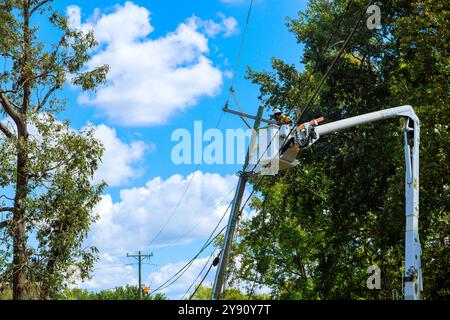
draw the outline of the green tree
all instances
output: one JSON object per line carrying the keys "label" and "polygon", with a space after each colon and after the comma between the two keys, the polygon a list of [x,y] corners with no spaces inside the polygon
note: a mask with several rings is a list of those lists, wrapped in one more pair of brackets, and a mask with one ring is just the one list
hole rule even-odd
{"label": "green tree", "polygon": [[[55,297],[56,299],[63,300],[139,300],[139,288],[136,286],[130,286],[129,285],[122,287],[117,287],[111,290],[103,290],[96,292],[89,291],[85,289],[74,288],[72,289],[65,289],[64,292]],[[165,295],[159,293],[155,295],[153,295],[144,292],[142,299],[145,300],[165,300],[167,299]]]}
{"label": "green tree", "polygon": [[[234,288],[226,288],[222,299],[227,300],[269,300],[271,296],[262,294],[249,294],[243,293],[239,290]],[[192,296],[192,300],[211,300],[212,288],[204,285],[200,285],[196,290],[195,294]]]}
{"label": "green tree", "polygon": [[[90,225],[95,219],[92,209],[97,202],[104,185],[93,185],[91,180],[104,148],[93,136],[92,127],[77,133],[70,129],[68,121],[58,122],[54,116],[64,108],[64,101],[57,99],[56,94],[68,80],[86,90],[93,89],[106,79],[107,65],[90,71],[84,67],[89,58],[89,51],[97,45],[92,32],[86,33],[71,29],[65,17],[54,10],[49,0],[0,0],[0,54],[4,60],[4,68],[0,75],[0,111],[4,119],[0,122],[0,210],[7,215],[0,225],[3,235],[1,244],[2,258],[0,262],[2,283],[12,281],[13,299],[24,299],[28,297],[27,288],[37,287],[39,297],[43,299],[50,297],[63,286],[67,278],[74,274],[81,278],[87,277],[91,269],[96,252],[96,248],[83,248],[82,243]],[[59,40],[53,44],[47,43],[41,37],[39,26],[48,20]]]}
{"label": "green tree", "polygon": [[[261,195],[253,198],[252,205],[259,213],[252,219],[244,223],[239,233],[240,241],[234,248],[234,255],[240,257],[240,267],[234,266],[234,280],[255,280],[272,288],[274,297],[289,299],[390,299],[393,289],[400,293],[404,247],[404,164],[402,126],[396,121],[386,121],[364,126],[321,138],[320,142],[300,154],[300,165],[274,177],[264,177],[259,184],[254,178],[254,186]],[[270,110],[277,107],[294,112],[304,121],[322,116],[331,121],[390,107],[411,104],[421,120],[420,217],[420,234],[423,252],[424,298],[431,299],[448,298],[450,294],[450,243],[450,151],[449,42],[450,38],[448,1],[442,0],[378,2],[382,13],[382,29],[369,30],[363,20],[338,63],[331,71],[320,92],[307,109],[302,112],[316,87],[336,56],[342,44],[367,5],[366,1],[352,1],[350,5],[343,1],[311,0],[305,12],[287,22],[288,28],[305,47],[302,60],[306,71],[298,71],[295,66],[274,58],[272,64],[273,70],[259,72],[249,69],[248,78],[260,87],[260,100]],[[382,290],[372,291],[366,288],[366,270],[369,265],[378,265],[382,271]]]}

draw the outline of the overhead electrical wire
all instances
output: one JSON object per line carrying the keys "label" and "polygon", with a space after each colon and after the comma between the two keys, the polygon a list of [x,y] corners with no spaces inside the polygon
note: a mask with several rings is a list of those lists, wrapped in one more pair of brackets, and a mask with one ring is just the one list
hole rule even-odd
{"label": "overhead electrical wire", "polygon": [[[186,195],[193,181],[194,177],[198,171],[202,163],[198,163],[196,167],[193,174],[191,176],[185,189],[183,193],[179,199],[176,205],[173,209],[171,213],[164,224],[152,239],[149,244],[150,247],[154,242],[161,234],[170,222],[173,217],[174,216],[182,201]],[[220,125],[223,118],[224,112],[222,111],[215,126],[215,130],[216,128],[217,130]]]}
{"label": "overhead electrical wire", "polygon": [[[198,256],[208,247],[212,244],[215,240],[226,228],[226,226],[224,227],[214,236],[214,234],[219,227],[231,206],[232,201],[230,203],[219,221],[202,247],[193,258],[192,258],[181,268],[173,275],[167,280],[157,288],[150,293],[152,293],[166,288],[171,285],[179,279],[189,268]],[[175,277],[176,279],[172,281]]]}
{"label": "overhead electrical wire", "polygon": [[165,289],[175,283],[189,268],[193,263],[198,256],[208,247],[212,244],[215,240],[226,228],[227,227],[223,227],[218,234],[203,246],[198,253],[181,268],[171,277],[158,287],[151,292],[152,293]]}
{"label": "overhead electrical wire", "polygon": [[[170,243],[169,242],[168,246],[157,249],[155,252],[158,252],[165,249],[171,247],[169,246],[176,243],[180,240],[189,234],[199,226],[202,222],[203,221],[200,221],[197,223],[191,228],[181,235],[176,239]],[[209,217],[214,211],[217,208],[222,204],[223,204],[230,194],[233,192],[234,188],[233,188],[221,199],[216,204],[209,212],[205,217]],[[224,217],[223,215],[219,221],[219,225],[221,223]]]}
{"label": "overhead electrical wire", "polygon": [[[193,287],[202,274],[205,269],[210,262],[216,250],[213,250],[208,259],[201,270],[197,276],[188,288],[185,293],[181,299],[181,300],[185,300],[185,296],[187,296],[192,287]],[[194,293],[189,296],[189,300],[194,296],[197,291],[197,289],[195,289]],[[197,288],[200,287],[203,282],[204,281],[201,281]],[[205,279],[205,276],[204,278],[201,280]],[[212,262],[211,265],[212,267]],[[207,273],[206,276],[208,273],[207,271]]]}
{"label": "overhead electrical wire", "polygon": [[[308,109],[311,105],[323,85],[328,77],[332,69],[333,69],[347,47],[350,41],[358,28],[358,27],[365,15],[369,6],[375,1],[371,0],[365,8],[365,9],[355,25],[347,37],[337,56],[336,55],[323,77],[321,79],[318,85],[315,90],[314,90],[301,114],[303,115]],[[290,130],[286,137],[286,139],[289,137],[297,125],[299,125],[301,119],[299,118],[294,126]],[[264,155],[271,145],[276,135],[269,141],[268,145],[262,154]],[[260,156],[253,168],[252,172],[257,166],[260,162],[263,156]],[[292,112],[293,107],[292,105],[288,112],[288,113]],[[275,159],[279,155],[281,148],[276,154]],[[349,6],[347,6],[346,13],[348,10]],[[344,15],[342,18],[346,17]],[[281,129],[279,127],[278,131]]]}
{"label": "overhead electrical wire", "polygon": [[[200,282],[192,294],[190,295],[189,300],[193,300],[192,299],[195,295],[205,280],[211,270],[213,266],[213,264],[211,263],[207,271],[204,275]],[[206,267],[207,263],[205,266]]]}
{"label": "overhead electrical wire", "polygon": [[246,38],[248,28],[252,10],[253,4],[253,0],[250,0],[249,8],[248,11],[244,26],[243,34],[242,35],[240,45],[237,56],[232,79],[231,81],[230,90],[227,100],[228,101],[232,93],[239,69],[244,46]]}
{"label": "overhead electrical wire", "polygon": [[[239,72],[240,65],[244,46],[248,29],[249,24],[253,5],[253,0],[250,0],[249,6],[246,18],[244,25],[244,29],[242,35],[240,45],[237,56],[236,61],[233,72],[233,74],[229,90],[225,105],[226,108],[228,108],[230,97],[233,96],[236,106],[242,113],[243,111],[238,101],[236,96],[234,87],[238,72]],[[247,120],[243,116],[239,116],[249,128],[251,127]]]}

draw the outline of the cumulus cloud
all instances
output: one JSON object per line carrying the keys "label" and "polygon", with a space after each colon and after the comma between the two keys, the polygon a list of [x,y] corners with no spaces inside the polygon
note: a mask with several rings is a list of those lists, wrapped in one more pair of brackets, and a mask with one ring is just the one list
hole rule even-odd
{"label": "cumulus cloud", "polygon": [[91,279],[81,282],[79,281],[75,283],[74,287],[80,286],[87,289],[110,289],[127,285],[137,285],[138,281],[137,282],[136,274],[132,266],[125,263],[123,261],[120,257],[114,256],[107,254],[102,254],[99,260],[95,265],[94,271]]}
{"label": "cumulus cloud", "polygon": [[135,141],[128,144],[121,141],[117,136],[115,129],[109,127],[103,124],[95,126],[95,138],[99,139],[103,144],[105,149],[101,164],[100,165],[94,176],[94,182],[104,181],[111,187],[119,186],[127,183],[129,179],[137,177],[143,172],[135,167],[143,158],[145,150],[152,150],[155,148],[154,144],[147,144],[142,141]]}
{"label": "cumulus cloud", "polygon": [[201,31],[210,37],[213,38],[222,33],[224,37],[228,37],[239,34],[240,30],[239,29],[237,20],[233,17],[226,17],[223,13],[219,12],[217,15],[221,21],[220,22],[216,22],[212,20],[203,20],[198,17],[194,16],[187,20],[187,24],[194,29]]}
{"label": "cumulus cloud", "polygon": [[98,9],[85,23],[81,23],[81,11],[74,6],[68,7],[67,12],[71,25],[84,30],[93,30],[100,45],[87,65],[88,69],[106,64],[110,66],[107,85],[103,86],[94,94],[82,94],[79,98],[80,103],[94,106],[108,117],[110,121],[124,126],[165,124],[171,116],[197,104],[201,97],[212,97],[218,94],[223,82],[223,72],[215,67],[208,57],[209,52],[208,37],[214,37],[221,34],[225,37],[239,33],[236,19],[219,14],[219,21],[204,21],[196,17],[192,17],[179,24],[176,30],[158,38],[149,37],[154,29],[150,22],[150,13],[146,8],[127,2],[123,5],[117,5],[107,12],[102,14]]}
{"label": "cumulus cloud", "polygon": [[[104,195],[94,211],[100,215],[100,219],[92,226],[88,240],[89,244],[94,245],[99,248],[101,252],[112,254],[122,254],[127,251],[146,250],[155,236],[165,224],[166,226],[163,231],[151,245],[162,246],[186,244],[198,239],[206,238],[210,233],[223,215],[233,195],[233,191],[237,182],[237,177],[232,175],[222,176],[218,174],[204,173],[199,170],[185,177],[177,174],[170,177],[166,180],[157,177],[147,182],[145,186],[138,188],[124,189],[120,191],[120,201],[114,202],[110,195]],[[190,182],[190,186],[169,224],[167,221]],[[227,222],[224,218],[222,225]]]}

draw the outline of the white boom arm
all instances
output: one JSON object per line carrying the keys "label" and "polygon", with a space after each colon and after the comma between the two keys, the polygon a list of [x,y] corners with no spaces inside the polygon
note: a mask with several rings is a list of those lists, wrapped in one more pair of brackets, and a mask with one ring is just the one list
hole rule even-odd
{"label": "white boom arm", "polygon": [[[252,173],[276,174],[280,168],[292,167],[298,164],[296,157],[301,148],[307,148],[317,141],[321,136],[360,125],[386,119],[397,117],[406,118],[404,129],[405,159],[406,160],[405,191],[406,204],[405,209],[406,219],[405,242],[405,268],[402,279],[405,299],[412,300],[420,300],[420,294],[423,289],[422,283],[421,250],[418,228],[419,206],[419,154],[420,132],[420,122],[412,107],[408,105],[374,112],[337,121],[322,125],[317,125],[323,118],[317,119],[301,125],[283,136],[278,126],[270,126],[272,130],[268,130],[268,134],[260,136],[260,148],[265,140],[270,140],[262,155],[257,157],[258,161],[250,161],[251,166],[244,165],[244,172]],[[226,263],[221,260],[220,265],[213,288],[212,298],[217,299],[222,289],[222,282]],[[281,153],[278,142],[287,143],[288,139],[293,139],[298,143]],[[236,222],[230,214],[228,230],[234,230]],[[239,183],[237,191],[243,193],[244,187]],[[233,206],[239,208],[240,203],[235,198]],[[278,155],[273,158],[272,151]]]}
{"label": "white boom arm", "polygon": [[405,183],[405,192],[406,204],[405,209],[406,219],[405,242],[405,269],[403,278],[405,299],[412,300],[420,300],[420,293],[423,289],[422,280],[421,255],[421,248],[419,238],[418,226],[419,210],[419,155],[420,133],[420,122],[412,107],[407,105],[399,107],[383,110],[349,118],[314,127],[308,123],[304,124],[306,131],[315,132],[310,139],[308,145],[310,145],[319,139],[320,136],[335,132],[363,124],[385,119],[396,117],[405,117],[404,137],[406,166]]}

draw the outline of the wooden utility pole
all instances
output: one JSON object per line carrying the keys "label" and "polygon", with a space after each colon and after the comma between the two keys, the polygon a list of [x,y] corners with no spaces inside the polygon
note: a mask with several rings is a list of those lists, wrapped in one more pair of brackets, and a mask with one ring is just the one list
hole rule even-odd
{"label": "wooden utility pole", "polygon": [[152,257],[153,255],[152,253],[148,254],[144,254],[140,252],[142,251],[138,251],[138,254],[131,254],[127,253],[127,257],[132,257],[137,259],[138,261],[138,274],[139,294],[139,299],[142,300],[142,276],[141,267],[143,259]]}
{"label": "wooden utility pole", "polygon": [[[220,254],[219,263],[215,278],[214,284],[212,290],[212,299],[219,300],[223,290],[226,271],[226,269],[228,262],[229,254],[239,218],[240,207],[248,178],[248,174],[246,171],[250,158],[250,149],[256,138],[253,136],[245,159],[245,163],[242,171],[240,175],[233,202],[230,214],[227,228],[221,253]],[[255,118],[254,116],[255,121],[253,129],[255,133],[259,129],[264,109],[261,105]]]}

